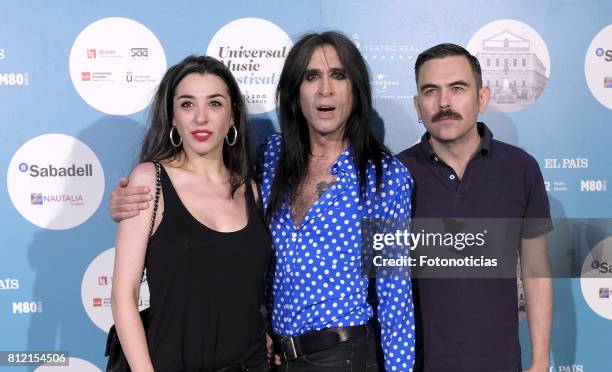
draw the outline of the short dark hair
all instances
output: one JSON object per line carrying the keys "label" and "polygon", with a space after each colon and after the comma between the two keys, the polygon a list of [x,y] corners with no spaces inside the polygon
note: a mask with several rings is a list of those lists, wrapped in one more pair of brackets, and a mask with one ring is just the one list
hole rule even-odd
{"label": "short dark hair", "polygon": [[149,116],[149,127],[142,144],[139,159],[140,163],[155,160],[174,160],[183,153],[183,146],[175,147],[171,145],[169,138],[173,120],[173,101],[177,85],[187,76],[192,73],[201,74],[210,74],[218,77],[226,84],[231,103],[233,123],[238,133],[238,139],[233,147],[223,145],[223,163],[231,171],[230,182],[232,196],[251,173],[251,156],[247,125],[247,113],[243,97],[236,81],[229,69],[221,62],[209,56],[192,56],[187,57],[179,63],[169,68],[163,77],[153,99]]}
{"label": "short dark hair", "polygon": [[368,69],[363,58],[354,43],[344,34],[333,30],[321,33],[310,33],[303,36],[289,51],[280,76],[276,94],[278,105],[278,113],[282,136],[278,165],[272,186],[267,218],[271,220],[280,209],[287,197],[293,197],[306,174],[310,152],[310,143],[308,125],[302,111],[300,101],[300,89],[310,60],[316,48],[328,45],[334,48],[344,68],[352,88],[352,110],[343,131],[343,138],[348,140],[351,150],[351,154],[359,175],[362,197],[366,192],[369,161],[375,165],[377,186],[380,184],[382,176],[382,156],[391,153],[376,140],[371,131],[372,100]]}
{"label": "short dark hair", "polygon": [[415,68],[415,79],[418,86],[418,79],[420,67],[426,62],[433,59],[443,58],[453,56],[462,56],[467,59],[471,67],[476,83],[478,89],[482,88],[482,74],[480,64],[477,58],[464,48],[458,45],[450,43],[443,43],[432,47],[419,54],[416,60],[414,70]]}

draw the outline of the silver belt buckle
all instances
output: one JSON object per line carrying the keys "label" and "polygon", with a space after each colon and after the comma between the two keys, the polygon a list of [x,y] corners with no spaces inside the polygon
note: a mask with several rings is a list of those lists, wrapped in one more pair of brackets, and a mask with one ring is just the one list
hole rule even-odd
{"label": "silver belt buckle", "polygon": [[[295,345],[295,341],[294,343],[293,337],[288,337],[281,339],[281,344],[283,348],[283,354],[286,361],[291,361],[297,359],[298,359],[297,351]],[[289,355],[288,356],[287,351],[289,348],[292,353],[293,354]]]}

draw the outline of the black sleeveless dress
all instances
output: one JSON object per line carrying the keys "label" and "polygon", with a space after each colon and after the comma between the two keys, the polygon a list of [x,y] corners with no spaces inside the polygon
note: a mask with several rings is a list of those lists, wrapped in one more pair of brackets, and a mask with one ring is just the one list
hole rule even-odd
{"label": "black sleeveless dress", "polygon": [[246,227],[236,232],[224,233],[212,230],[197,221],[184,206],[178,196],[166,171],[162,166],[161,180],[164,202],[163,218],[155,233],[151,238],[147,254],[147,277],[150,293],[150,313],[147,337],[149,351],[155,371],[215,371],[249,359],[249,365],[266,361],[265,346],[265,326],[260,310],[263,299],[264,274],[272,249],[271,241],[254,199],[250,183],[246,188],[245,195],[248,212],[248,222]]}

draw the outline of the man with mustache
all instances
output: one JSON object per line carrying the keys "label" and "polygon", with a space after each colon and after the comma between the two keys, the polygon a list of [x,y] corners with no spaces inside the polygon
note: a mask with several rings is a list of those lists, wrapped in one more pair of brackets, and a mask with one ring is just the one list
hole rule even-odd
{"label": "man with mustache", "polygon": [[[420,119],[427,131],[418,144],[400,153],[397,157],[411,170],[415,183],[412,214],[414,218],[500,218],[527,219],[536,223],[523,224],[520,233],[508,239],[508,244],[515,244],[521,255],[521,262],[536,261],[548,267],[546,251],[546,234],[552,229],[548,201],[541,173],[535,159],[521,149],[493,139],[493,135],[484,123],[477,123],[477,116],[486,110],[490,96],[489,88],[482,86],[481,70],[478,60],[462,47],[452,44],[440,44],[420,53],[415,64],[417,91],[413,101]],[[439,372],[521,371],[520,345],[518,339],[517,296],[516,278],[440,278],[415,278],[414,285],[417,328],[416,371]],[[552,282],[550,277],[523,277],[532,348],[531,364],[528,371],[548,371],[552,304]]]}

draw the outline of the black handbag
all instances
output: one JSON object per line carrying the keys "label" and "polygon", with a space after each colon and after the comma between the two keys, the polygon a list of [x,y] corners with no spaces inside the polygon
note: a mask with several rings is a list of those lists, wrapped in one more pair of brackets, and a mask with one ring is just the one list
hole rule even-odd
{"label": "black handbag", "polygon": [[[108,359],[106,371],[109,372],[130,372],[131,370],[121,346],[116,330],[115,325],[113,325],[109,331],[106,343],[105,354]],[[161,188],[161,164],[157,161],[153,161],[156,168],[156,189],[154,202],[154,206],[149,234],[149,240],[152,234],[158,205]],[[143,310],[139,313],[146,334],[148,327],[148,322],[149,308]],[[143,276],[145,275],[146,265],[146,258],[145,261],[145,268],[143,271]],[[149,242],[147,244],[147,251],[148,247]]]}

